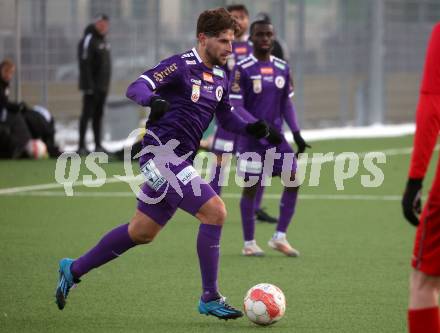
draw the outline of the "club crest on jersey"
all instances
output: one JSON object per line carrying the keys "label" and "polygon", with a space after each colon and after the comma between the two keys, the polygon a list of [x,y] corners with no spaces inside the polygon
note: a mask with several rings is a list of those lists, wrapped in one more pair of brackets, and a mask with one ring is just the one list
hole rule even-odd
{"label": "club crest on jersey", "polygon": [[222,86],[219,86],[217,87],[215,92],[217,101],[220,101],[223,95],[223,90]]}
{"label": "club crest on jersey", "polygon": [[200,96],[200,85],[194,84],[192,86],[192,91],[191,98],[192,102],[196,103],[199,100]]}
{"label": "club crest on jersey", "polygon": [[282,76],[277,76],[275,79],[275,84],[277,88],[282,89],[285,85],[285,78]]}
{"label": "club crest on jersey", "polygon": [[261,93],[262,89],[262,80],[260,79],[253,79],[253,91],[256,95],[257,94]]}
{"label": "club crest on jersey", "polygon": [[240,91],[240,83],[239,85],[241,75],[239,70],[236,70],[234,74],[234,79],[233,83],[231,87],[231,91],[237,93]]}
{"label": "club crest on jersey", "polygon": [[262,73],[260,74],[267,75],[273,75],[273,68],[271,67],[261,67],[260,72]]}
{"label": "club crest on jersey", "polygon": [[207,82],[214,83],[214,80],[212,74],[205,72],[203,72],[203,80]]}

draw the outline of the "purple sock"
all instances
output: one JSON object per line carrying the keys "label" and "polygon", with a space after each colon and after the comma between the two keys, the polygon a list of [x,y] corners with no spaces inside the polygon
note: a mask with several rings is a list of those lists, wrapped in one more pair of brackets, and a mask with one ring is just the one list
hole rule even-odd
{"label": "purple sock", "polygon": [[255,210],[256,212],[259,208],[260,210],[263,195],[265,188],[261,183],[259,183],[257,191],[255,197]]}
{"label": "purple sock", "polygon": [[79,278],[94,268],[101,266],[110,261],[118,257],[126,251],[136,245],[131,239],[128,233],[128,224],[123,224],[108,232],[99,242],[96,246],[74,261],[71,267],[71,271],[74,277]]}
{"label": "purple sock", "polygon": [[240,203],[241,214],[242,222],[243,235],[245,241],[250,241],[254,239],[255,225],[255,198],[245,197],[247,196],[242,196]]}
{"label": "purple sock", "polygon": [[214,173],[214,176],[211,182],[210,181],[210,185],[217,195],[220,195],[221,193],[222,187],[220,186],[221,180],[221,166],[214,164],[211,169],[211,174]]}
{"label": "purple sock", "polygon": [[217,282],[220,248],[220,241],[222,226],[216,225],[200,224],[197,242],[197,249],[202,279],[202,289],[203,287],[202,301],[207,302],[216,299],[220,296],[218,292],[218,286]]}
{"label": "purple sock", "polygon": [[277,231],[285,233],[289,225],[294,214],[297,198],[298,191],[289,191],[285,189],[282,195],[280,206],[280,215],[277,227]]}

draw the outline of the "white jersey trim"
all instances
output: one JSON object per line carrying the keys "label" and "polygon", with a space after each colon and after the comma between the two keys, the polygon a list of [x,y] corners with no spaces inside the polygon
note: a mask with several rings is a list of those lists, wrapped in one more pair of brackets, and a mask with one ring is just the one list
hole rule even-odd
{"label": "white jersey trim", "polygon": [[199,62],[200,63],[202,63],[202,60],[199,55],[195,47],[191,49],[193,50],[192,51]]}
{"label": "white jersey trim", "polygon": [[140,75],[140,79],[141,78],[145,79],[148,83],[150,83],[151,88],[154,90],[156,90],[156,86],[155,84],[148,76],[144,75]]}
{"label": "white jersey trim", "polygon": [[230,94],[229,97],[231,99],[243,99],[242,95],[234,94]]}

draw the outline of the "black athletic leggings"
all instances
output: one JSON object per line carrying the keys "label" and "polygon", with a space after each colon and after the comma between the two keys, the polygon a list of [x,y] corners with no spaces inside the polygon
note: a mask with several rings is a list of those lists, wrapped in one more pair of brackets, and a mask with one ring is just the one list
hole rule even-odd
{"label": "black athletic leggings", "polygon": [[92,94],[83,94],[83,104],[82,113],[80,118],[79,131],[79,148],[85,148],[85,136],[89,120],[92,119],[92,126],[94,135],[95,147],[101,147],[101,142],[102,120],[107,93],[103,92],[96,92]]}

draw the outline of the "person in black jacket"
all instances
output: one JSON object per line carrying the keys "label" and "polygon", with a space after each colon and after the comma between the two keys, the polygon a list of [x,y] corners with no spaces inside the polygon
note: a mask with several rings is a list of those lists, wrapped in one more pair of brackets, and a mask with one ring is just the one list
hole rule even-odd
{"label": "person in black jacket", "polygon": [[78,44],[79,78],[79,88],[83,93],[83,103],[82,112],[79,125],[79,145],[78,152],[85,155],[87,151],[85,144],[85,136],[88,122],[91,118],[95,143],[95,151],[105,151],[101,144],[101,138],[102,120],[105,102],[109,88],[111,73],[111,68],[110,45],[106,39],[109,28],[109,19],[106,15],[102,14],[95,18],[95,22],[86,27],[83,37]]}
{"label": "person in black jacket", "polygon": [[10,59],[5,59],[0,64],[0,158],[18,158],[35,157],[33,141],[38,140],[42,141],[46,147],[49,157],[58,157],[61,153],[55,141],[55,124],[54,119],[48,110],[40,106],[28,107],[25,102],[16,103],[9,100],[9,86],[15,72],[15,65]]}
{"label": "person in black jacket", "polygon": [[9,101],[9,85],[15,72],[15,65],[11,60],[5,59],[0,64],[0,158],[19,158],[25,155],[31,139],[31,134],[28,128],[25,120],[20,111],[24,106],[23,102],[19,104]]}

